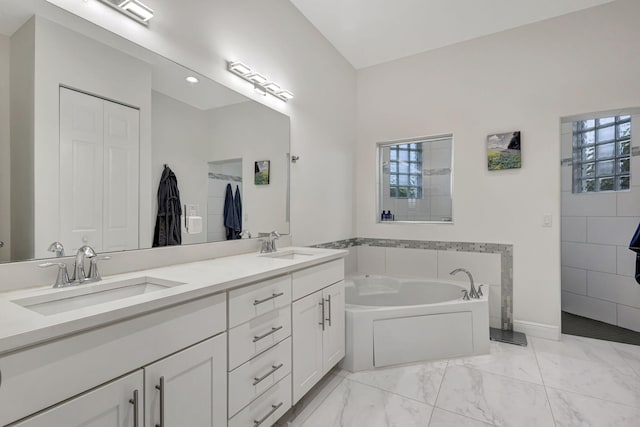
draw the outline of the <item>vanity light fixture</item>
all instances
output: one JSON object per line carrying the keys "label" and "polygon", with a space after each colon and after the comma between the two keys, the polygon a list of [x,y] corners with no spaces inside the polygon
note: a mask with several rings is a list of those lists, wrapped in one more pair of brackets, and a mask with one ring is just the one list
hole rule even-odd
{"label": "vanity light fixture", "polygon": [[154,14],[154,11],[139,0],[99,0],[103,3],[117,10],[127,16],[144,25],[148,25],[149,20],[153,18]]}
{"label": "vanity light fixture", "polygon": [[263,75],[254,71],[250,67],[243,63],[238,61],[227,61],[227,70],[254,85],[254,90],[264,96],[268,93],[286,102],[295,96],[289,91],[284,89],[276,83],[271,81]]}
{"label": "vanity light fixture", "polygon": [[199,79],[197,77],[193,76],[189,76],[185,78],[186,81],[191,84],[195,84],[199,83]]}

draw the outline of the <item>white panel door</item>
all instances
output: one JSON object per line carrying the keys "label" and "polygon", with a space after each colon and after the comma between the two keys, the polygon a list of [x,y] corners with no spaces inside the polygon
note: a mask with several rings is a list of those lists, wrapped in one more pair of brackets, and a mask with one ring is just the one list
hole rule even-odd
{"label": "white panel door", "polygon": [[159,425],[166,427],[178,426],[209,427],[222,427],[227,425],[227,359],[226,332],[144,368],[145,374],[145,426],[152,427]]}
{"label": "white panel door", "polygon": [[103,233],[103,251],[115,251],[138,248],[139,146],[139,110],[104,100],[104,174]]}
{"label": "white panel door", "polygon": [[322,290],[292,303],[292,338],[293,370],[292,374],[293,390],[293,405],[316,384],[323,377],[323,347],[322,307],[323,295]]}
{"label": "white panel door", "polygon": [[103,109],[104,101],[98,98],[64,88],[60,88],[60,222],[59,238],[68,253],[72,253],[85,243],[97,250],[102,250],[103,163]]}
{"label": "white panel door", "polygon": [[345,355],[345,286],[343,281],[322,290],[325,303],[325,330],[323,336],[323,375],[336,365]]}
{"label": "white panel door", "polygon": [[[52,408],[16,424],[15,427],[51,427],[55,426],[76,427],[125,427],[142,426],[143,420],[143,374],[140,370],[125,377],[100,387],[96,389]],[[137,418],[137,422],[133,421]]]}

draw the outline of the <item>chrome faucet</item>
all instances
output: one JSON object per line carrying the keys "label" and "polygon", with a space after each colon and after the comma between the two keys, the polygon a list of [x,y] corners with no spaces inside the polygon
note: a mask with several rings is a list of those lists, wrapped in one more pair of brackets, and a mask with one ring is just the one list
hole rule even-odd
{"label": "chrome faucet", "polygon": [[280,238],[280,234],[275,230],[269,233],[259,233],[259,238],[262,238],[262,244],[261,248],[260,253],[272,253],[277,251],[276,244],[276,240]]}
{"label": "chrome faucet", "polygon": [[48,247],[48,251],[51,252],[55,253],[55,255],[57,258],[66,256],[65,255],[65,251],[63,246],[61,242],[55,241]]}
{"label": "chrome faucet", "polygon": [[85,260],[87,258],[91,259],[96,257],[96,253],[90,246],[84,245],[77,250],[74,266],[74,271],[72,279],[71,279],[73,283],[80,284],[86,282],[87,278],[84,266]]}
{"label": "chrome faucet", "polygon": [[480,295],[476,289],[474,285],[474,280],[472,274],[467,270],[462,268],[458,268],[450,272],[450,275],[454,275],[461,272],[465,273],[469,277],[470,283],[470,289],[468,295],[471,299],[480,299]]}

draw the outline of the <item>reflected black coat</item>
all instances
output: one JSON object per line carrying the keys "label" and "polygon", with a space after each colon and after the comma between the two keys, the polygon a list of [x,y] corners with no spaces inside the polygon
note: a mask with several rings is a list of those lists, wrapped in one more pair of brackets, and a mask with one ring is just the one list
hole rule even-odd
{"label": "reflected black coat", "polygon": [[173,172],[166,164],[160,180],[157,194],[158,202],[158,210],[154,234],[153,247],[176,245],[181,245],[181,217],[182,213],[180,197],[176,175]]}

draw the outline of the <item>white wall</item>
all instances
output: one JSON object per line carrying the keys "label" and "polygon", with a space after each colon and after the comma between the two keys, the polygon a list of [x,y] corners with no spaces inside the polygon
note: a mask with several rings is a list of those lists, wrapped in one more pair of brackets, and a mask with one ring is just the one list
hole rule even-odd
{"label": "white wall", "polygon": [[[640,287],[635,280],[636,255],[628,247],[640,219],[640,157],[631,156],[631,185],[629,191],[598,193],[572,193],[572,164],[562,165],[562,273],[561,277],[562,291],[562,309],[568,312],[634,330],[640,331]],[[572,121],[562,124],[562,159],[572,159]],[[640,146],[640,114],[632,115],[632,147]]]}
{"label": "white wall", "polygon": [[[637,24],[640,3],[635,0],[620,0],[609,4],[358,71],[358,97],[357,192],[357,235],[364,237],[403,238],[434,240],[496,242],[514,245],[514,320],[532,322],[558,328],[560,320],[560,118],[576,114],[638,105],[640,65],[637,48],[640,44],[640,28]],[[453,187],[453,206],[454,224],[403,225],[376,224],[375,192],[376,142],[444,133],[454,134]],[[486,137],[492,132],[522,131],[523,166],[519,170],[487,172]],[[554,221],[552,228],[542,228],[543,214],[551,214]]]}
{"label": "white wall", "polygon": [[[243,229],[249,230],[255,237],[260,232],[269,232],[275,229],[282,234],[290,233],[289,219],[287,217],[287,187],[289,175],[289,161],[290,119],[286,116],[255,102],[244,102],[211,110],[209,116],[209,132],[210,138],[209,151],[207,159],[214,162],[232,159],[242,159],[243,199]],[[270,160],[270,183],[266,185],[254,185],[254,162],[263,160]]]}
{"label": "white wall", "polygon": [[[152,95],[152,180],[155,196],[165,163],[169,166],[176,175],[182,205],[189,204],[200,205],[200,215],[204,216],[207,204],[207,181],[208,169],[207,158],[209,154],[208,139],[208,112],[193,107],[153,90]],[[207,234],[206,221],[203,221],[203,232],[196,234],[187,234],[183,222],[182,231],[182,244],[199,243],[207,242]],[[157,213],[157,197],[154,197],[153,211]],[[143,247],[149,247],[150,243],[141,242]],[[155,227],[155,217],[150,226]]]}
{"label": "white wall", "polygon": [[[217,0],[204,2],[197,0],[154,0],[153,5],[156,14],[148,29],[95,1],[49,0],[54,4],[88,19],[164,56],[170,58],[291,117],[291,134],[292,154],[300,156],[300,161],[292,166],[291,211],[294,244],[305,245],[353,237],[353,193],[354,163],[356,73],[350,65],[288,0],[259,1],[247,0],[232,2]],[[242,60],[295,93],[295,99],[286,104],[270,96],[262,97],[254,92],[252,86],[226,71],[226,60]]]}
{"label": "white wall", "polygon": [[10,260],[10,213],[10,114],[10,40],[7,36],[0,35],[0,241],[4,241],[4,247],[0,249],[0,262]]}

